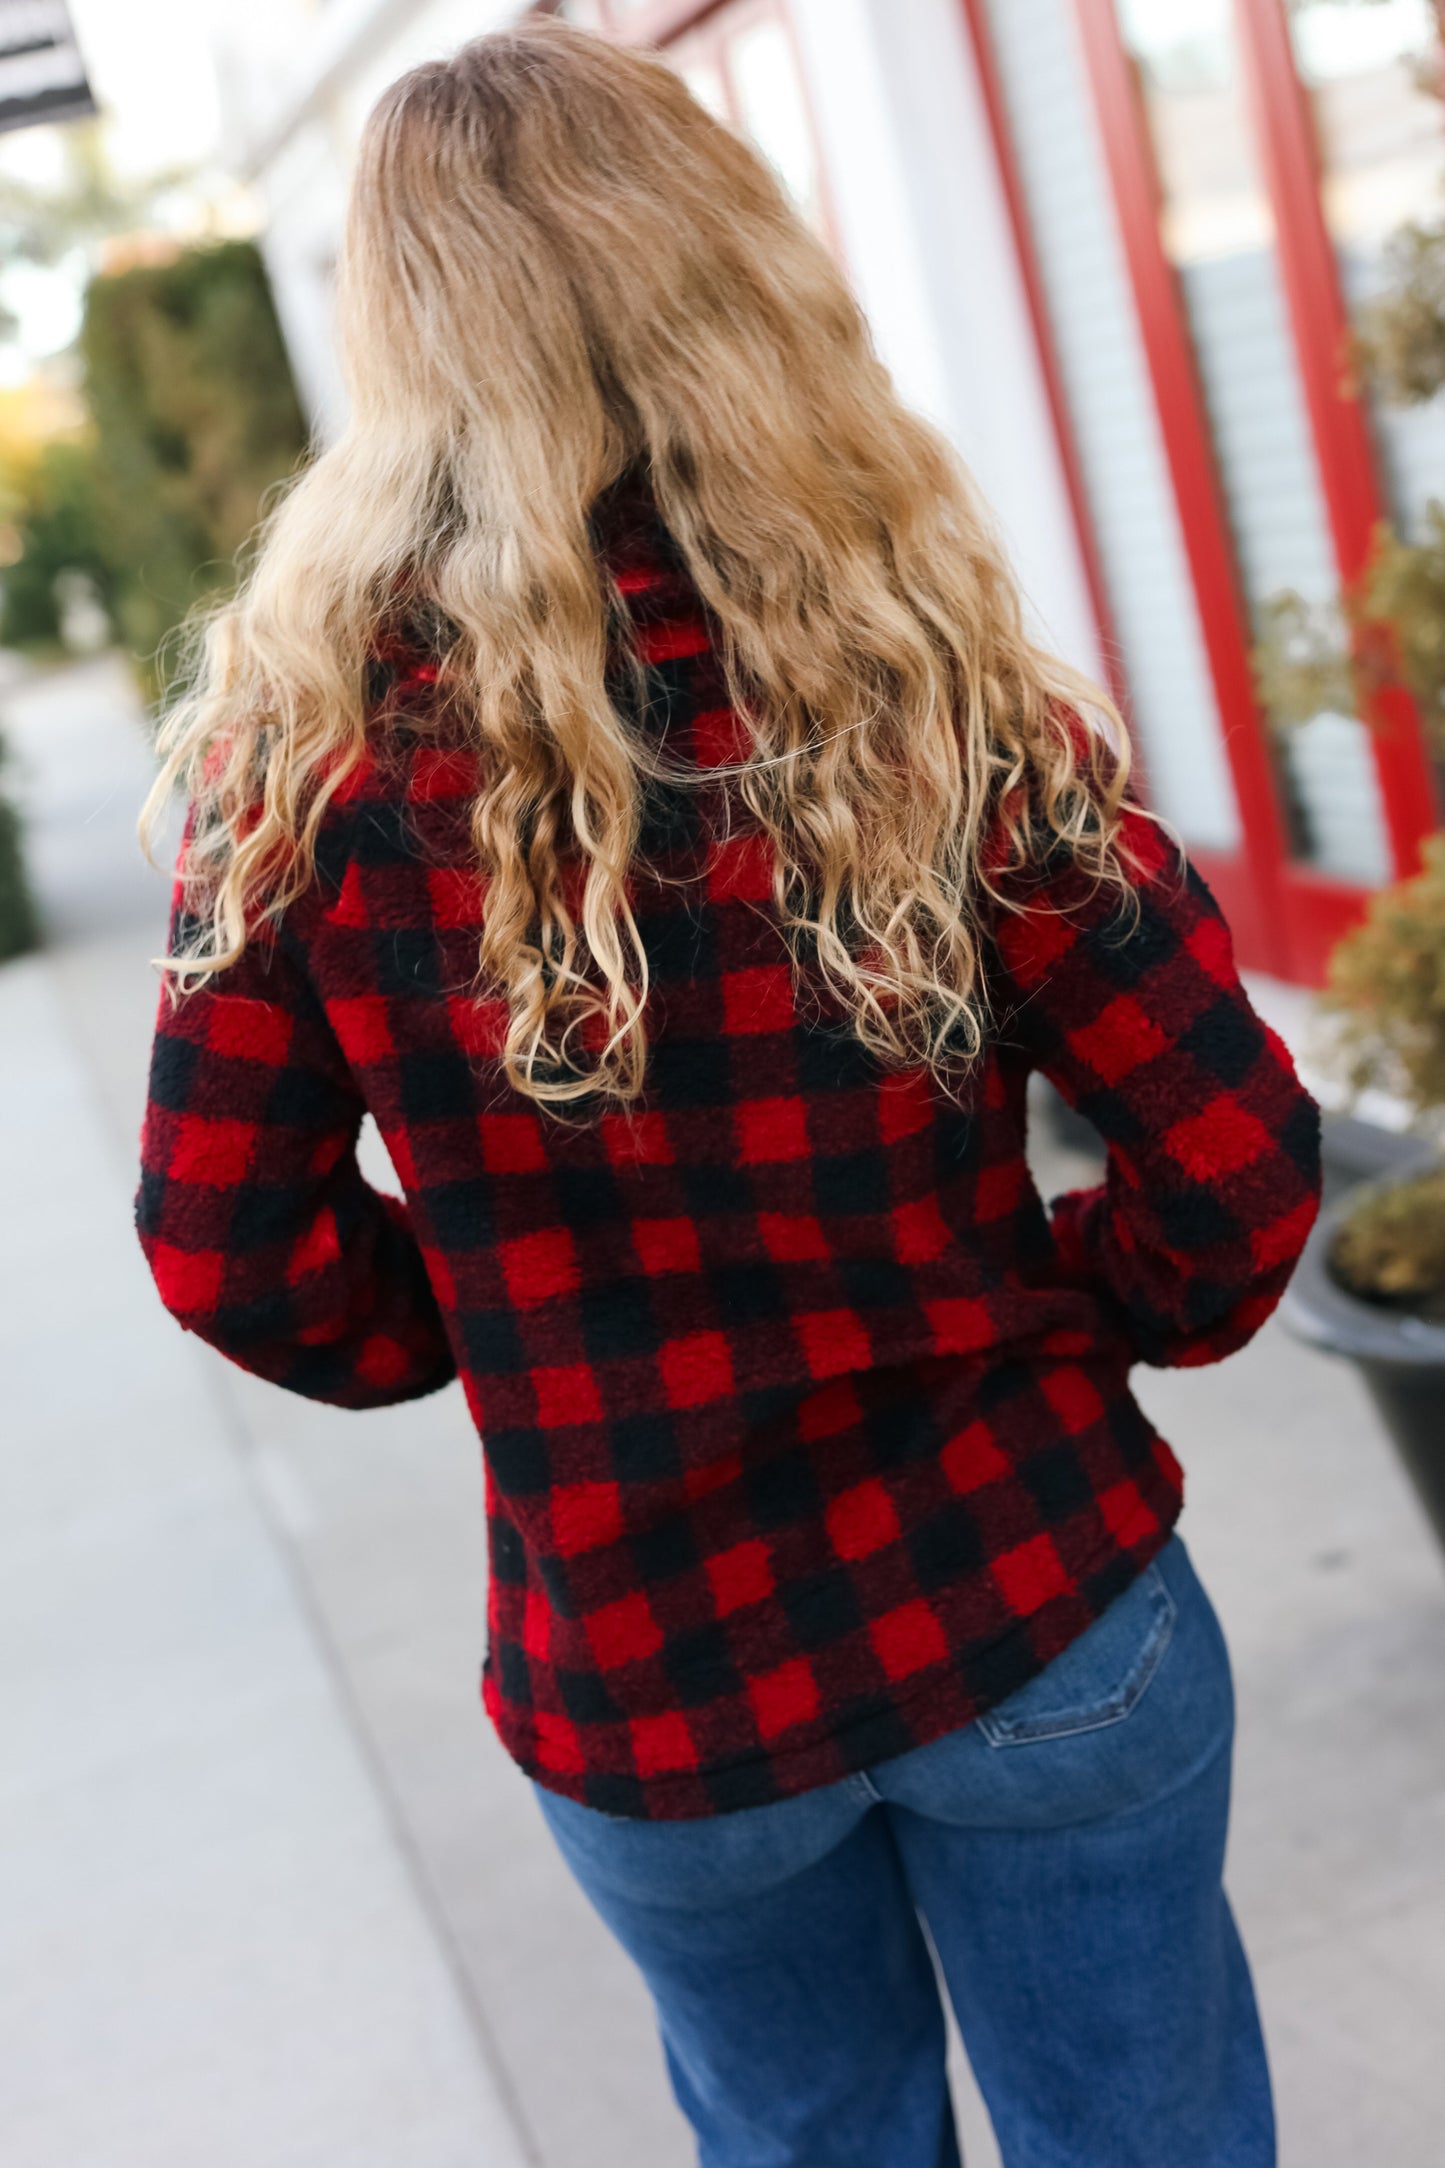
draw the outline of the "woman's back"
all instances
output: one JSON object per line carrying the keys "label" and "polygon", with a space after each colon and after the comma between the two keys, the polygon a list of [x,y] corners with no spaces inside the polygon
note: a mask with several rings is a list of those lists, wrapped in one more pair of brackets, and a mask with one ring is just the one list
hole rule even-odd
{"label": "woman's back", "polygon": [[[1149,821],[1125,814],[1137,916],[1063,855],[989,937],[990,1037],[960,1085],[877,1058],[821,983],[799,974],[775,905],[772,845],[719,784],[650,790],[628,893],[648,964],[646,1087],[633,1104],[543,1109],[499,1073],[507,1007],[475,987],[488,898],[473,839],[479,758],[439,710],[433,665],[404,644],[373,675],[368,757],[348,774],[317,829],[313,883],[235,962],[161,1014],[139,1220],[162,1294],[185,1323],[248,1366],[298,1391],[354,1407],[407,1398],[460,1373],[486,1452],[490,1541],[488,1708],[513,1755],[545,1786],[618,1815],[678,1818],[764,1804],[937,1739],[1013,1692],[1091,1624],[1167,1540],[1180,1504],[1179,1468],[1127,1390],[1131,1362],[1208,1360],[1249,1335],[1280,1291],[1314,1208],[1315,1112],[1242,995],[1214,904]],[[722,769],[746,751],[710,619],[645,486],[633,478],[596,507],[596,543],[629,615],[621,640],[647,667],[638,727],[684,768]],[[1111,1143],[1109,1186],[1045,1214],[1024,1162],[1026,1082],[1043,1067]],[[363,1107],[375,1114],[406,1193],[404,1211],[364,1187],[352,1150]]]}

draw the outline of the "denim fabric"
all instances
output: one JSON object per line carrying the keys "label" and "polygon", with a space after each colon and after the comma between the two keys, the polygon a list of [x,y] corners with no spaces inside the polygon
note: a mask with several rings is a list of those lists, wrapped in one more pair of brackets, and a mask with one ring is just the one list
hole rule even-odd
{"label": "denim fabric", "polygon": [[776,1804],[699,1821],[617,1819],[536,1788],[543,1813],[582,1889],[648,1980],[674,2089],[698,2136],[701,2168],[953,2168],[959,2159],[944,2075],[945,2021],[925,1926],[1008,2168],[1271,2168],[1275,2155],[1269,2076],[1247,1964],[1221,1882],[1229,1793],[1234,1693],[1217,1617],[1177,1535],[1102,1617],[1024,1688],[973,1725],[846,1780]]}

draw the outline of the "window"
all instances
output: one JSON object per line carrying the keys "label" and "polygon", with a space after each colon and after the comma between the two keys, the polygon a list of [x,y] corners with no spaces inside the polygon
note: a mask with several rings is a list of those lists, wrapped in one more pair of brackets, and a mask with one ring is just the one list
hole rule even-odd
{"label": "window", "polygon": [[1384,237],[1406,216],[1437,217],[1443,152],[1438,104],[1423,95],[1413,68],[1423,52],[1440,64],[1436,0],[1027,0],[966,0],[1065,448],[1121,659],[1151,796],[1190,842],[1230,913],[1246,962],[1296,978],[1313,979],[1375,885],[1409,869],[1437,815],[1419,717],[1399,688],[1371,694],[1367,715],[1324,713],[1282,732],[1262,713],[1250,656],[1270,598],[1286,588],[1327,607],[1359,573],[1386,508],[1408,532],[1445,454],[1445,416],[1434,410],[1368,413],[1348,378],[1348,308],[1380,283]]}
{"label": "window", "polygon": [[[1326,504],[1281,282],[1274,211],[1252,137],[1231,0],[1120,0],[1121,27],[1138,72],[1159,179],[1161,239],[1181,285],[1246,611],[1255,632],[1272,597],[1291,590],[1317,606],[1338,601],[1339,583]],[[1387,878],[1390,862],[1377,779],[1366,730],[1356,718],[1329,712],[1284,732],[1276,740],[1282,799],[1295,852],[1331,874],[1373,885]]]}
{"label": "window", "polygon": [[1128,275],[1113,216],[1108,174],[1090,110],[1083,58],[1067,0],[989,0],[988,18],[1055,349],[1128,690],[1130,718],[1145,767],[1151,800],[1193,846],[1228,852],[1239,847],[1239,818],[1177,504],[1150,387],[1148,360],[1134,319]]}

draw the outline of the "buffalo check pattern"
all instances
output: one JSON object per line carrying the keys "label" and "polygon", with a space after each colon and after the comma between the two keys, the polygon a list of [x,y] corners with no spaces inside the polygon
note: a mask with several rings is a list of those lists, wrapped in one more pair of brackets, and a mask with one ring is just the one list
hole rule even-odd
{"label": "buffalo check pattern", "polygon": [[[1149,822],[1131,813],[1138,914],[1126,915],[1069,868],[1045,870],[995,930],[992,1044],[963,1089],[947,1094],[924,1072],[885,1072],[791,970],[773,913],[767,852],[719,814],[720,784],[653,790],[634,886],[653,976],[648,1087],[640,1108],[561,1124],[506,1089],[495,1071],[500,1012],[474,985],[484,895],[468,839],[476,763],[442,734],[425,647],[414,639],[373,659],[374,753],[327,810],[313,886],[231,969],[160,1013],[144,1132],[138,1227],[163,1301],[184,1324],[247,1368],[297,1392],[357,1409],[426,1394],[459,1374],[485,1450],[490,1568],[485,1704],[512,1755],[543,1785],[617,1815],[682,1819],[757,1805],[830,1781],[961,1726],[1023,1684],[1098,1616],[1165,1542],[1181,1503],[1181,1471],[1127,1388],[1131,1364],[1213,1361],[1247,1341],[1279,1297],[1317,1208],[1318,1113],[1242,991],[1219,910]],[[705,615],[643,493],[623,488],[599,505],[596,533],[618,593],[618,634],[645,666],[642,691],[620,670],[617,692],[672,753],[706,772],[742,750]],[[1041,1068],[1107,1141],[1108,1179],[1045,1210],[1024,1161],[1026,1083]],[[360,1176],[354,1147],[367,1108],[387,1141],[406,1201],[379,1196]]]}

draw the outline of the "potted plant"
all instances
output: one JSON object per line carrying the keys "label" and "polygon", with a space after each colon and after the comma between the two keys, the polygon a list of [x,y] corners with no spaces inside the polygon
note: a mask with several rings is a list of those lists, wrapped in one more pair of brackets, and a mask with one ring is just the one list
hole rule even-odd
{"label": "potted plant", "polygon": [[[1445,1159],[1422,1132],[1393,1175],[1352,1189],[1321,1215],[1284,1304],[1285,1322],[1310,1343],[1355,1360],[1443,1546],[1445,1542]],[[1336,1026],[1336,1052],[1354,1092],[1381,1087],[1409,1106],[1425,1132],[1445,1133],[1445,839],[1445,832],[1428,840],[1422,872],[1375,897],[1366,919],[1334,950],[1324,1002]]]}

